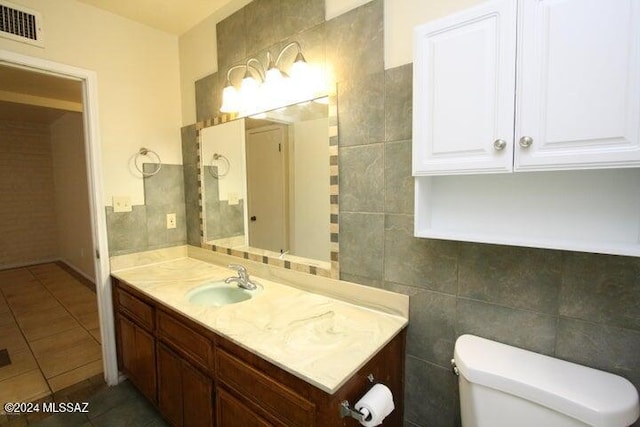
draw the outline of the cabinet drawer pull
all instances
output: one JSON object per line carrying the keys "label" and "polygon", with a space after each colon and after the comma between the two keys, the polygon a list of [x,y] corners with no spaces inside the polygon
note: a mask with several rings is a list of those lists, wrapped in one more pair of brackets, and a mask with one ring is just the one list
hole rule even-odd
{"label": "cabinet drawer pull", "polygon": [[531,146],[533,143],[533,138],[532,138],[528,136],[522,136],[519,141],[519,145],[523,148],[527,148]]}
{"label": "cabinet drawer pull", "polygon": [[505,140],[501,139],[497,139],[493,142],[493,146],[496,151],[501,151],[505,148],[507,144]]}

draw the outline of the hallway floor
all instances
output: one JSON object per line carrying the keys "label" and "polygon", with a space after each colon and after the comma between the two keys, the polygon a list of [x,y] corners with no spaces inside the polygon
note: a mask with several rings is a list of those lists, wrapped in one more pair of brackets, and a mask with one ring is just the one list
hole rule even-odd
{"label": "hallway floor", "polygon": [[0,402],[30,402],[44,398],[102,373],[102,362],[96,294],[83,283],[84,279],[75,277],[55,262],[0,271]]}

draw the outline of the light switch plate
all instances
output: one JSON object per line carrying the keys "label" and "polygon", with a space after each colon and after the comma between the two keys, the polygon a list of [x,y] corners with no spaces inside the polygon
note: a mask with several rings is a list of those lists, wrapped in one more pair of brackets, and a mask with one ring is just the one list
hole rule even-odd
{"label": "light switch plate", "polygon": [[131,198],[127,196],[114,196],[113,199],[113,208],[114,212],[132,212]]}
{"label": "light switch plate", "polygon": [[169,213],[171,214],[167,214],[166,221],[167,219],[167,229],[175,229],[176,227],[176,214],[174,213]]}
{"label": "light switch plate", "polygon": [[231,205],[238,205],[239,203],[239,195],[236,193],[230,193],[232,192],[228,193],[228,204]]}

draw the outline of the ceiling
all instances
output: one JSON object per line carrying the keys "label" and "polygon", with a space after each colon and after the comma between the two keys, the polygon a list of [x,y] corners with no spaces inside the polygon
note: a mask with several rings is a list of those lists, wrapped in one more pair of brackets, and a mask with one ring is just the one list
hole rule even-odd
{"label": "ceiling", "polygon": [[78,0],[78,1],[113,13],[120,16],[142,23],[154,28],[176,35],[181,35],[210,15],[233,1],[234,0]]}
{"label": "ceiling", "polygon": [[82,85],[80,81],[60,77],[16,67],[0,65],[0,120],[20,121],[42,123],[49,124],[56,120],[66,111],[82,111]]}
{"label": "ceiling", "polygon": [[0,65],[0,91],[18,93],[33,96],[82,103],[82,86],[79,80],[68,79],[40,72],[36,72],[21,68],[12,66]]}

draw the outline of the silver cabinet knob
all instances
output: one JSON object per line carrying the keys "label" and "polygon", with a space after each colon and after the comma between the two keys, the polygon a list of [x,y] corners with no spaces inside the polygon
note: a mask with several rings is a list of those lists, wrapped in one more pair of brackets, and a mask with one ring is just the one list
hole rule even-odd
{"label": "silver cabinet knob", "polygon": [[500,139],[496,139],[493,143],[493,146],[496,151],[500,151],[504,149],[505,148],[507,144],[505,140]]}
{"label": "silver cabinet knob", "polygon": [[531,146],[533,143],[533,138],[532,138],[528,136],[522,136],[519,141],[519,145],[523,148],[527,148]]}

